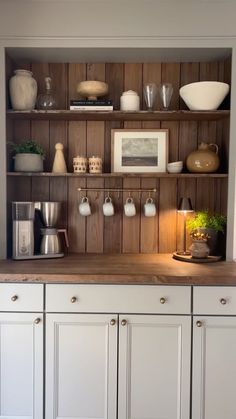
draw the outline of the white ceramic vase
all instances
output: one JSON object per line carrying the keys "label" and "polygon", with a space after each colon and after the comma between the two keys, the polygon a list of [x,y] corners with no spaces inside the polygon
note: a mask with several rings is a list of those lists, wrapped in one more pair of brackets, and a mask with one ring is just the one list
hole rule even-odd
{"label": "white ceramic vase", "polygon": [[15,75],[10,79],[9,85],[11,102],[13,110],[21,111],[34,110],[37,96],[37,81],[33,78],[33,74],[31,71],[20,69],[14,71]]}

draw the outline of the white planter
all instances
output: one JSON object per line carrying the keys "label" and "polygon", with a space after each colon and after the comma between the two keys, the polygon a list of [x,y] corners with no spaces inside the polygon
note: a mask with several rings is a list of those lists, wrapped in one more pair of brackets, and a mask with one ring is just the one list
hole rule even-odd
{"label": "white planter", "polygon": [[18,153],[13,157],[14,159],[14,170],[17,172],[42,172],[43,170],[43,158],[42,156],[38,154],[24,153]]}
{"label": "white planter", "polygon": [[23,70],[19,69],[14,71],[15,75],[11,78],[9,84],[11,103],[14,110],[23,111],[35,109],[35,105],[37,96],[37,84],[36,80],[32,77],[33,73],[31,71]]}

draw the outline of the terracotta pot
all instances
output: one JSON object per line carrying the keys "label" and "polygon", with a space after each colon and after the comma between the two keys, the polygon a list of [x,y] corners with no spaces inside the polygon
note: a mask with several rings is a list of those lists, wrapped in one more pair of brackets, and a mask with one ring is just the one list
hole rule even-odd
{"label": "terracotta pot", "polygon": [[[189,171],[195,173],[210,173],[215,172],[219,168],[220,162],[218,154],[218,146],[215,144],[208,144],[203,142],[199,145],[198,150],[196,150],[189,154],[186,161],[186,165]],[[213,152],[212,148],[216,148]]]}
{"label": "terracotta pot", "polygon": [[207,258],[209,255],[209,248],[207,244],[207,240],[193,240],[192,244],[189,249],[193,258]]}

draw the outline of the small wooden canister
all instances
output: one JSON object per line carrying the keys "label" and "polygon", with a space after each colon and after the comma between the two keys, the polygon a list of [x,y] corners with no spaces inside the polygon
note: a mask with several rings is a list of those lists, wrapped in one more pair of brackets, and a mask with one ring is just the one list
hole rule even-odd
{"label": "small wooden canister", "polygon": [[93,156],[89,158],[89,173],[94,174],[98,174],[102,173],[102,158]]}
{"label": "small wooden canister", "polygon": [[78,157],[73,158],[73,165],[74,173],[86,173],[87,169],[88,162],[86,157],[80,156],[76,156]]}

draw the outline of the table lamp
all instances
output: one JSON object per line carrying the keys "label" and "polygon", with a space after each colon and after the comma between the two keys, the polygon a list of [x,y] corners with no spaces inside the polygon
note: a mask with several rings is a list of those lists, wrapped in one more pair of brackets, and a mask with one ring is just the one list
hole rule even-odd
{"label": "table lamp", "polygon": [[187,213],[193,212],[193,210],[190,198],[182,197],[181,196],[178,207],[178,212],[183,214],[184,218],[184,233],[183,231],[184,237],[184,242],[183,251],[177,252],[178,255],[190,255],[190,252],[186,250],[186,221]]}

